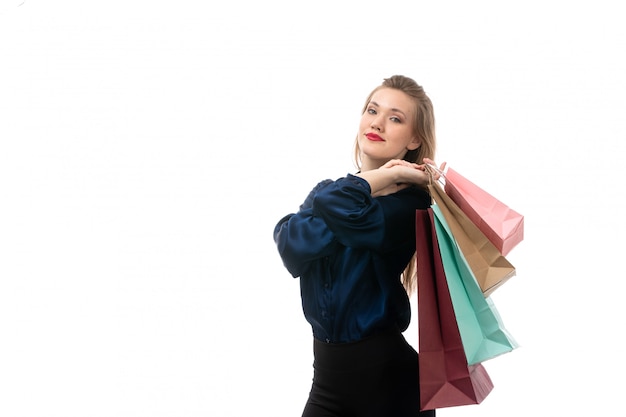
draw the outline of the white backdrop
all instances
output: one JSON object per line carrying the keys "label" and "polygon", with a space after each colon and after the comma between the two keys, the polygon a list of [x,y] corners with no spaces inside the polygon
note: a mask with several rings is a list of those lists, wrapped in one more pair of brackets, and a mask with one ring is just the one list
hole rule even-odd
{"label": "white backdrop", "polygon": [[[424,86],[435,105],[439,144],[437,160],[446,162],[526,216],[526,239],[507,257],[517,268],[517,276],[492,295],[506,325],[522,346],[516,351],[484,363],[496,387],[482,404],[439,410],[439,416],[621,415],[622,375],[626,372],[621,337],[623,322],[623,169],[621,163],[626,125],[626,33],[616,2],[550,1],[505,2],[481,1],[318,2],[82,1],[0,0],[0,416],[92,417],[300,416],[312,375],[311,334],[300,308],[298,283],[284,270],[271,238],[275,222],[297,207],[317,181],[353,172],[351,152],[363,99],[383,78],[397,73],[411,76]],[[415,341],[415,322],[405,335]]]}

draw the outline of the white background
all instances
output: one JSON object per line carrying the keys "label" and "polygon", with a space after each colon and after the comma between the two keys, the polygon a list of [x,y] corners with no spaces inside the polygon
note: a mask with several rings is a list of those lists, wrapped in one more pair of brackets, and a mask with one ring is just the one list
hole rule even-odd
{"label": "white background", "polygon": [[[506,325],[522,346],[516,351],[484,363],[496,387],[482,404],[439,410],[439,416],[623,415],[623,298],[624,171],[621,166],[626,132],[626,32],[617,2],[601,1],[438,1],[358,2],[230,1],[36,1],[1,0],[0,5],[0,416],[87,417],[298,416],[301,412],[312,377],[311,334],[300,307],[298,282],[284,270],[271,238],[274,225],[285,213],[293,212],[318,180],[353,173],[352,146],[362,104],[370,90],[391,74],[409,75],[423,85],[434,103],[438,127],[438,162],[444,161],[526,216],[525,240],[508,255],[518,274],[492,296]],[[405,335],[414,341],[415,322]]]}

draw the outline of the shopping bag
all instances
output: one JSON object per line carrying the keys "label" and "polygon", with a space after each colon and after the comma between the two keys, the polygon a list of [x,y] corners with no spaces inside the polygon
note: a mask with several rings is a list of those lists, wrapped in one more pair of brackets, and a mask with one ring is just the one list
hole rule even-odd
{"label": "shopping bag", "polygon": [[502,254],[506,256],[513,248],[524,239],[524,216],[512,209],[501,201],[454,170],[449,168],[444,175],[445,181],[445,191],[450,197],[470,219],[487,237]]}
{"label": "shopping bag", "polygon": [[435,229],[446,278],[458,326],[467,360],[470,365],[486,361],[495,357],[509,352],[518,347],[517,343],[505,327],[499,313],[490,297],[485,298],[462,254],[459,249],[445,220],[438,206],[434,204],[432,208],[434,215]]}
{"label": "shopping bag", "polygon": [[419,339],[418,343],[419,359],[420,409],[425,410],[481,403],[493,389],[493,384],[484,366],[480,363],[469,365],[466,358],[446,280],[444,269],[439,251],[434,222],[433,209],[416,210],[416,229],[418,324]]}
{"label": "shopping bag", "polygon": [[437,182],[433,182],[427,186],[434,202],[440,209],[467,263],[470,267],[485,297],[489,295],[516,274],[515,268],[500,252],[445,192],[441,185]]}

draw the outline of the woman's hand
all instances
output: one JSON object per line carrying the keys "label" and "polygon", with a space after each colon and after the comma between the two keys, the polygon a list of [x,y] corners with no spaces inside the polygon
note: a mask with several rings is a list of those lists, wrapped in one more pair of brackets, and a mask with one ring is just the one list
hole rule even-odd
{"label": "woman's hand", "polygon": [[389,161],[377,170],[382,175],[388,179],[385,183],[380,183],[377,189],[372,188],[372,195],[376,197],[385,195],[389,195],[408,187],[413,184],[423,186],[429,183],[429,174],[426,170],[426,166],[398,159],[394,159]]}
{"label": "woman's hand", "polygon": [[[432,160],[425,158],[423,164],[412,163],[404,160],[396,159],[390,160],[379,168],[361,172],[355,175],[362,177],[370,184],[372,196],[377,197],[392,194],[413,185],[425,187],[432,181],[436,181],[441,175],[437,170],[444,170],[447,163],[443,163],[438,169]],[[426,165],[431,165],[433,169],[428,169]]]}
{"label": "woman's hand", "polygon": [[426,169],[425,165],[427,165],[428,165],[432,168],[431,171],[433,174],[433,180],[436,181],[441,177],[441,175],[444,171],[447,163],[445,162],[442,163],[439,168],[437,168],[436,163],[432,160],[428,158],[424,158],[423,160],[424,164],[424,169]]}

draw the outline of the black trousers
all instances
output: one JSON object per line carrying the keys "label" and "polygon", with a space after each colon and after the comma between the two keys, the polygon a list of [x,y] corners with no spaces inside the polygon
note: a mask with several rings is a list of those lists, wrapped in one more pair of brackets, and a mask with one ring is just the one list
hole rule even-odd
{"label": "black trousers", "polygon": [[418,361],[418,354],[407,342],[399,330],[395,329],[354,343],[328,344],[314,339],[314,374],[312,387],[302,417],[435,417],[435,410],[420,412]]}

